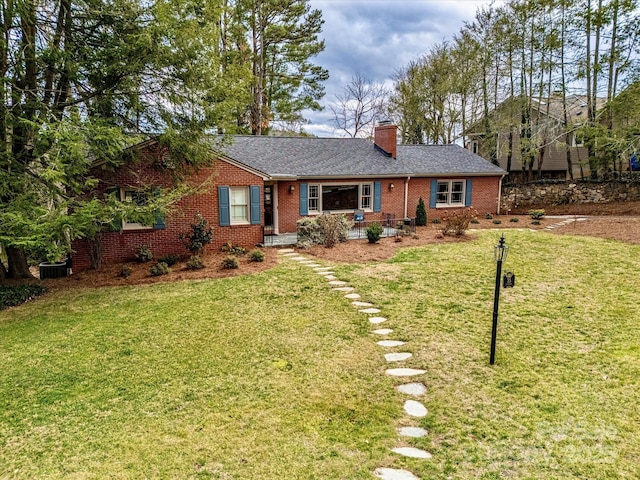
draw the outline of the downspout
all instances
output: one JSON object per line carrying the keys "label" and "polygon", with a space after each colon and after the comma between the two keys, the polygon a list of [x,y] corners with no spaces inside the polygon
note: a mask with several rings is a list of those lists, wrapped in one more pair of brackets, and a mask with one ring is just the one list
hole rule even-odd
{"label": "downspout", "polygon": [[502,182],[506,175],[502,175],[502,176],[499,183],[498,200],[497,209],[497,215],[500,215],[501,200],[502,190]]}
{"label": "downspout", "polygon": [[408,218],[408,189],[410,177],[409,175],[405,180],[404,185],[404,218]]}

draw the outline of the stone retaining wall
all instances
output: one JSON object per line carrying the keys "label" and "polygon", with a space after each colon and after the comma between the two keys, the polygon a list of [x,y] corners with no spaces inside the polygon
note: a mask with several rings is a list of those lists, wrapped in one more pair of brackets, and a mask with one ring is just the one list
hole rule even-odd
{"label": "stone retaining wall", "polygon": [[531,206],[548,204],[599,203],[634,201],[640,201],[640,182],[572,182],[548,184],[528,184],[513,186],[503,186],[501,201],[501,212],[519,206]]}

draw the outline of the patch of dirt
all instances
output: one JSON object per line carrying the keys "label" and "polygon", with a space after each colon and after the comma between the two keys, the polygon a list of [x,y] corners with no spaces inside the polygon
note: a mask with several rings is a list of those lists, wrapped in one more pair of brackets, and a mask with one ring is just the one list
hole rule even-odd
{"label": "patch of dirt", "polygon": [[[393,238],[383,238],[376,244],[369,244],[366,239],[348,241],[329,249],[321,246],[297,250],[304,254],[334,262],[365,263],[385,260],[393,256],[398,248],[440,243],[465,242],[474,238],[474,230],[481,229],[526,228],[540,230],[560,222],[567,218],[552,218],[556,215],[574,215],[575,221],[549,231],[555,234],[584,235],[611,239],[640,244],[640,201],[612,204],[551,206],[539,206],[546,211],[547,216],[541,220],[540,225],[531,225],[531,219],[526,213],[530,208],[518,214],[495,216],[491,219],[479,218],[479,223],[470,225],[470,231],[462,237],[443,237],[439,234],[438,225],[431,223],[424,227],[418,227],[416,235],[400,237],[400,242]],[[239,268],[231,270],[221,269],[222,260],[229,254],[220,252],[209,252],[203,257],[207,268],[195,271],[185,270],[184,261],[172,266],[171,274],[154,277],[150,275],[149,270],[153,263],[132,263],[103,266],[102,270],[84,272],[60,279],[48,279],[41,282],[51,289],[128,285],[228,277],[259,272],[272,268],[278,263],[278,247],[264,248],[265,262],[251,262],[248,255],[238,256]],[[134,272],[127,278],[119,277],[124,265],[130,267]],[[582,216],[589,217],[584,221],[576,221]]]}

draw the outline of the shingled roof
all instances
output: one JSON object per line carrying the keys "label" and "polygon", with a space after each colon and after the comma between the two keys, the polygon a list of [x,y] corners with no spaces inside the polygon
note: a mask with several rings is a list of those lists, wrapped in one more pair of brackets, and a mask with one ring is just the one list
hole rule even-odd
{"label": "shingled roof", "polygon": [[498,176],[506,174],[504,170],[492,164],[481,157],[457,145],[398,145],[397,150],[397,158],[393,158],[374,146],[372,141],[364,139],[296,137],[234,136],[232,144],[220,147],[220,153],[232,160],[275,179],[280,178],[326,178],[416,176],[432,177],[437,176]]}

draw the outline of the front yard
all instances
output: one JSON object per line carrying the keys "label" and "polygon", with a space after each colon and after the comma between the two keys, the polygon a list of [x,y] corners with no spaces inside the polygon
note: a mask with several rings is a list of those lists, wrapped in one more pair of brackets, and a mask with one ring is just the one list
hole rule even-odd
{"label": "front yard", "polygon": [[[336,276],[354,286],[363,299],[381,307],[395,338],[409,342],[404,348],[414,354],[405,366],[427,369],[421,379],[429,389],[423,401],[430,414],[416,423],[430,431],[425,439],[400,439],[394,429],[408,423],[402,411],[403,396],[392,387],[402,381],[383,375],[387,365],[368,321],[320,276],[292,261],[255,275],[221,279],[90,289],[63,289],[0,315],[0,478],[73,478],[370,479],[376,466],[407,468],[423,479],[515,478],[578,479],[638,478],[640,474],[640,408],[636,399],[640,372],[640,313],[637,274],[640,269],[640,246],[592,238],[513,230],[505,233],[510,250],[505,269],[516,272],[516,287],[502,292],[496,366],[488,366],[494,274],[493,248],[498,232],[478,232],[472,242],[434,244],[403,249],[388,261],[335,264]],[[434,456],[429,460],[405,459],[389,451],[400,444],[424,448]]]}

